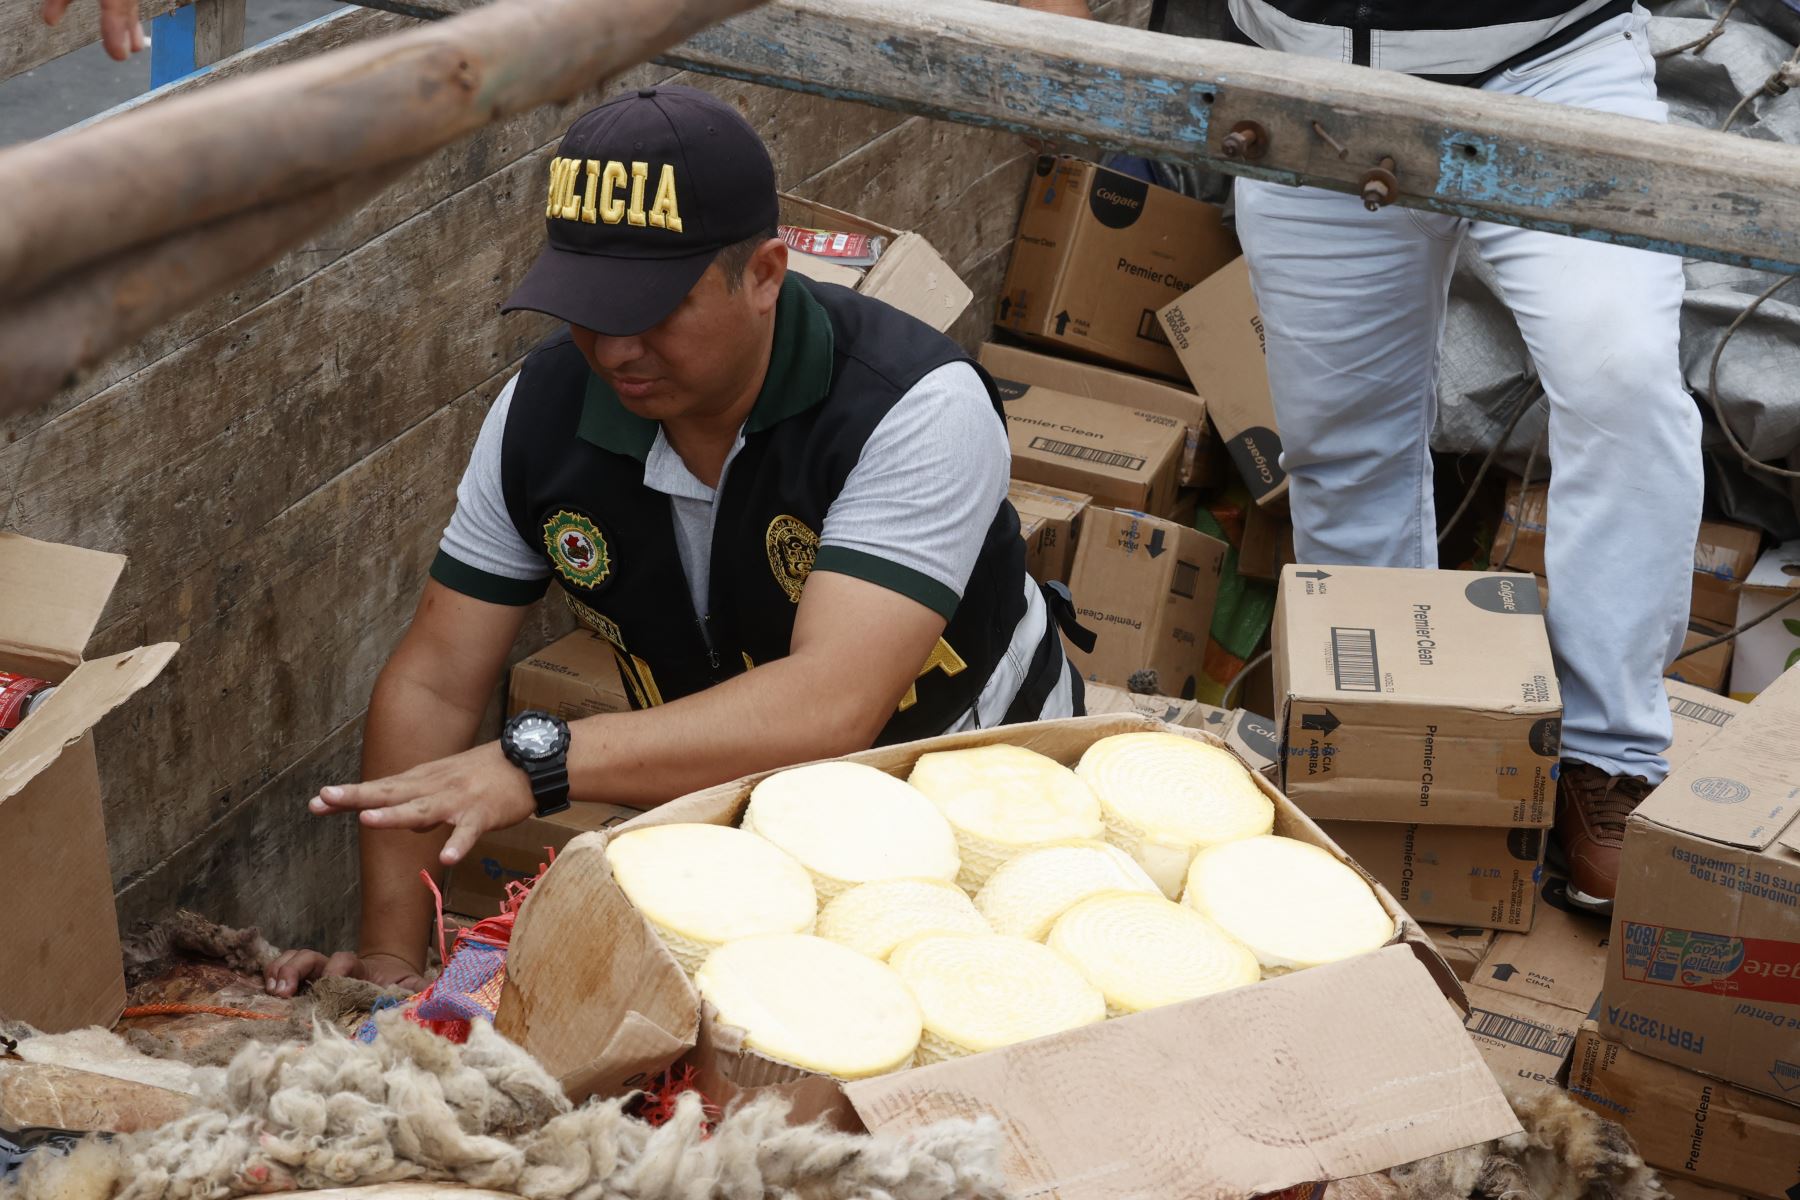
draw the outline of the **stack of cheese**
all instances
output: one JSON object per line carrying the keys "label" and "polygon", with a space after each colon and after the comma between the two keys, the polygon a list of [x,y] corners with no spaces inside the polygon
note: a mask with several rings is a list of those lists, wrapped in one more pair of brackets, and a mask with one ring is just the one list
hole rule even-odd
{"label": "stack of cheese", "polygon": [[1147,732],[1108,737],[1090,746],[1074,769],[1008,744],[922,755],[906,783],[860,763],[822,763],[777,773],[753,788],[740,829],[703,825],[655,826],[616,837],[607,846],[616,879],[689,973],[719,1019],[744,1030],[745,1045],[775,1060],[847,1080],[981,1051],[1257,982],[1261,978],[1366,952],[1390,941],[1395,926],[1360,875],[1317,846],[1273,835],[1274,804],[1230,752],[1178,734]]}

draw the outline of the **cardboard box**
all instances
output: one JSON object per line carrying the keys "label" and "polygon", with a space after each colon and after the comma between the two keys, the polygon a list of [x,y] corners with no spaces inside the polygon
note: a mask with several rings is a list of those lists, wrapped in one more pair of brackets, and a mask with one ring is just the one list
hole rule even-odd
{"label": "cardboard box", "polygon": [[[1664,674],[1666,678],[1686,683],[1712,694],[1724,694],[1730,678],[1736,643],[1730,639],[1708,649],[1677,659]],[[1715,626],[1691,620],[1683,644],[1684,653],[1729,631],[1729,627]]]}
{"label": "cardboard box", "polygon": [[1602,1036],[1595,1022],[1583,1024],[1574,1053],[1568,1090],[1582,1104],[1625,1127],[1647,1163],[1668,1173],[1671,1181],[1700,1181],[1766,1200],[1787,1200],[1800,1194],[1800,1109],[1637,1053]]}
{"label": "cardboard box", "polygon": [[[1800,661],[1800,600],[1781,613],[1738,635],[1731,660],[1730,695],[1741,702],[1749,702],[1783,672]],[[1800,540],[1771,548],[1758,562],[1743,586],[1734,624],[1743,625],[1791,599],[1794,589],[1800,588]]]}
{"label": "cardboard box", "polygon": [[1559,755],[1561,703],[1537,592],[1526,577],[1503,574],[1378,568],[1290,566],[1283,571],[1275,614],[1272,657],[1284,750],[1284,777],[1289,795],[1316,819],[1445,824],[1486,827],[1552,824],[1555,788],[1550,775]]}
{"label": "cardboard box", "polygon": [[1452,926],[1422,922],[1421,927],[1458,979],[1466,983],[1473,977],[1475,970],[1496,936],[1495,931],[1471,926]]}
{"label": "cardboard box", "polygon": [[1156,673],[1151,685],[1160,693],[1192,696],[1203,667],[1226,544],[1188,527],[1136,513],[1095,507],[1087,513],[1069,584],[1080,623],[1097,634],[1093,653],[1067,647],[1073,667],[1087,680],[1129,687],[1133,674],[1146,669]]}
{"label": "cardboard box", "polygon": [[1606,920],[1572,910],[1566,901],[1563,880],[1546,877],[1539,891],[1538,915],[1530,932],[1500,933],[1476,969],[1468,990],[1473,1010],[1467,1026],[1500,1083],[1528,1091],[1561,1087],[1580,1027],[1594,1006],[1604,972],[1607,929]]}
{"label": "cardboard box", "polygon": [[8,861],[0,877],[0,911],[6,922],[0,964],[0,1016],[30,1024],[45,1032],[64,1032],[94,1024],[109,1029],[125,1006],[125,985],[92,727],[154,679],[178,649],[175,643],[161,643],[86,662],[82,655],[125,564],[126,558],[0,532],[0,670],[51,680],[58,690],[0,742],[0,842]]}
{"label": "cardboard box", "polygon": [[1207,403],[1207,410],[1229,456],[1258,504],[1284,507],[1288,483],[1280,461],[1282,446],[1268,383],[1264,328],[1249,282],[1247,261],[1239,258],[1163,309],[1158,315],[1192,384]]}
{"label": "cardboard box", "polygon": [[[512,827],[491,831],[479,839],[461,864],[449,870],[444,898],[448,910],[480,918],[496,915],[509,883],[525,881],[537,875],[541,865],[579,833],[614,827],[641,814],[639,809],[602,803],[574,802],[569,810],[549,818],[532,817]],[[507,682],[506,711],[509,716],[530,709],[544,710],[571,722],[595,714],[630,711],[631,707],[612,646],[600,636],[579,629],[551,643],[514,666]]]}
{"label": "cardboard box", "polygon": [[1273,722],[1268,718],[1239,709],[1227,710],[1196,701],[1128,692],[1124,689],[1101,683],[1084,683],[1086,715],[1136,713],[1170,724],[1207,731],[1222,740],[1253,770],[1274,783],[1277,764]]}
{"label": "cardboard box", "polygon": [[842,284],[918,318],[939,331],[947,331],[970,305],[974,294],[927,241],[917,233],[897,230],[834,208],[784,192],[780,196],[780,221],[785,224],[886,237],[889,242],[874,265],[866,269],[849,268],[829,260],[798,253],[789,253],[789,269],[819,281]]}
{"label": "cardboard box", "polygon": [[1260,505],[1251,505],[1245,515],[1244,530],[1237,561],[1237,572],[1244,577],[1273,582],[1278,581],[1283,567],[1296,561],[1292,526],[1286,516]]}
{"label": "cardboard box", "polygon": [[[1756,564],[1762,537],[1760,530],[1729,522],[1708,520],[1701,523],[1695,549],[1690,619],[1730,627],[1736,620],[1741,585]],[[1508,484],[1505,503],[1493,541],[1494,569],[1523,571],[1542,576],[1547,571],[1544,556],[1549,484],[1526,485],[1515,479]]]}
{"label": "cardboard box", "polygon": [[1418,919],[1495,929],[1527,929],[1531,928],[1547,840],[1546,831],[1536,827],[1495,828],[1367,822],[1320,821],[1321,827]]}
{"label": "cardboard box", "polygon": [[[1370,1172],[1507,1133],[1517,1123],[1460,1027],[1454,1000],[1460,988],[1417,927],[1382,890],[1376,894],[1396,921],[1396,942],[1370,954],[1235,990],[932,1066],[846,1084],[761,1058],[707,1012],[674,958],[615,885],[605,862],[605,834],[575,839],[534,892],[514,931],[497,1029],[532,1053],[575,1096],[616,1093],[685,1054],[707,1096],[726,1104],[745,1091],[770,1087],[794,1099],[796,1121],[822,1113],[842,1126],[903,1134],[949,1116],[993,1115],[1007,1138],[1003,1166],[1019,1195],[1101,1198],[1262,1194],[1304,1182]],[[1006,742],[1022,745],[1069,765],[1103,736],[1168,727],[1135,715],[1041,722],[930,739],[849,756],[903,777],[922,753]],[[735,824],[758,775],[653,809],[630,827],[685,821]],[[1338,852],[1299,811],[1264,783],[1276,811],[1276,831]],[[1119,1075],[1155,1063],[1156,1086],[1148,1097],[1112,1088],[1108,1104],[1094,1101]]]}
{"label": "cardboard box", "polygon": [[1166,515],[1177,500],[1177,468],[1184,440],[1183,428],[1175,418],[1073,396],[1040,387],[1020,388],[1005,382],[1000,387],[1006,415],[1014,479],[1084,494],[1097,503]]}
{"label": "cardboard box", "polygon": [[1211,486],[1218,483],[1213,433],[1203,399],[1187,387],[1098,365],[1045,355],[1021,348],[989,342],[979,347],[979,361],[995,378],[1026,386],[1039,386],[1063,393],[1175,418],[1185,426],[1185,439],[1178,472],[1180,483],[1185,486]]}
{"label": "cardboard box", "polygon": [[1157,321],[1156,312],[1239,254],[1236,239],[1222,226],[1222,209],[1075,158],[1040,158],[1024,204],[1018,234],[999,302],[995,324],[1028,340],[1098,360],[1177,379],[1183,378],[1182,368]]}
{"label": "cardboard box", "polygon": [[1020,517],[1022,537],[1027,545],[1027,572],[1038,581],[1068,581],[1082,517],[1093,499],[1086,494],[1060,490],[1014,479],[1009,486],[1008,497]]}
{"label": "cardboard box", "polygon": [[1658,1179],[1673,1200],[1752,1200],[1739,1192],[1717,1189],[1690,1182],[1682,1178],[1667,1174],[1661,1174]]}
{"label": "cardboard box", "polygon": [[1637,1051],[1791,1102],[1800,1101],[1800,753],[1800,671],[1789,671],[1692,754],[1644,802],[1628,820],[1600,1022],[1604,1035]]}
{"label": "cardboard box", "polygon": [[1672,770],[1676,768],[1749,706],[1742,703],[1678,681],[1666,680],[1665,685],[1673,724],[1673,742],[1665,753]]}

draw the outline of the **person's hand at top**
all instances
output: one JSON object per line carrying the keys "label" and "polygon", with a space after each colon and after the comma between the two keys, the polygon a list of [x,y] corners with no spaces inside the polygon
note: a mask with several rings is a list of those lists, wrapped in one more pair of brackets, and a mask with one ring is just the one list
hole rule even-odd
{"label": "person's hand at top", "polygon": [[[109,56],[116,61],[125,61],[130,55],[146,48],[148,41],[139,15],[138,0],[97,0],[100,7],[101,40]],[[46,24],[54,26],[60,22],[73,0],[42,0],[41,15]]]}

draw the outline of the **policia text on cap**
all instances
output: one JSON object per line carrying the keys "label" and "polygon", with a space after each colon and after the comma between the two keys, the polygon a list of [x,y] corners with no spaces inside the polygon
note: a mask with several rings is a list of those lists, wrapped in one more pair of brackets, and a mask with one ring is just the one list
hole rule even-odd
{"label": "policia text on cap", "polygon": [[[288,952],[268,970],[270,991],[290,995],[306,977],[344,973],[417,986],[423,968],[431,904],[418,873],[460,860],[483,832],[585,800],[648,806],[746,773],[946,731],[1078,712],[1080,686],[1066,662],[1046,597],[1025,573],[1017,517],[1005,499],[1010,462],[999,398],[987,376],[950,340],[883,303],[787,273],[772,163],[756,134],[731,107],[692,89],[668,87],[625,94],[578,119],[547,169],[547,247],[505,307],[546,312],[569,325],[532,352],[486,416],[414,620],[378,680],[367,713],[361,783],[326,787],[309,804],[315,814],[360,813],[363,924],[357,953]],[[498,740],[469,748],[528,608],[554,583],[584,628],[611,644],[635,710],[564,723],[545,713],[514,716]]]}

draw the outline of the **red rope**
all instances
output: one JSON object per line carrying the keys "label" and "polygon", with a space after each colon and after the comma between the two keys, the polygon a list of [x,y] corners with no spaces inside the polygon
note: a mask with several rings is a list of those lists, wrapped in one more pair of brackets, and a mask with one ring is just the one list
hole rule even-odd
{"label": "red rope", "polygon": [[202,1014],[256,1020],[286,1020],[285,1014],[274,1014],[221,1006],[177,1003],[153,1003],[128,1007],[121,1014],[120,1019],[129,1019],[142,1017],[166,1015],[189,1015]]}

